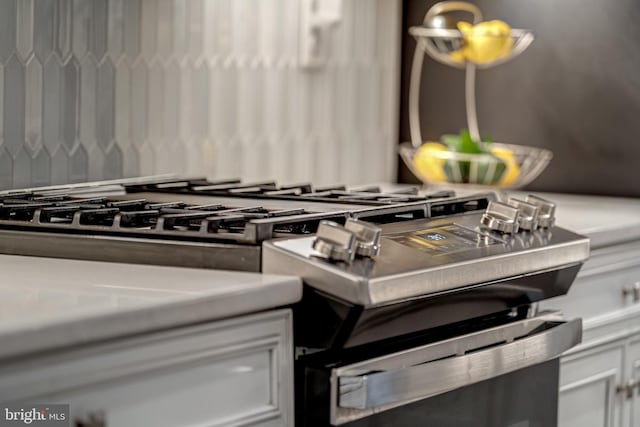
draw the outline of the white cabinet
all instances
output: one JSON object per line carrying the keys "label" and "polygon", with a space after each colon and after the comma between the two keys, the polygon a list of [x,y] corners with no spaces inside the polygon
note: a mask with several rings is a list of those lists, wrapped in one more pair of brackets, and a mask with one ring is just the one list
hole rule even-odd
{"label": "white cabinet", "polygon": [[71,419],[79,426],[94,414],[103,414],[104,421],[96,425],[124,427],[227,426],[289,426],[293,424],[293,375],[291,314],[289,310],[276,310],[264,313],[146,335],[28,360],[5,363],[0,366],[0,401],[17,400],[30,402],[67,403],[71,405]]}
{"label": "white cabinet", "polygon": [[560,308],[567,318],[581,317],[584,321],[583,344],[569,352],[561,359],[559,418],[559,427],[595,426],[618,427],[640,427],[640,345],[640,296],[634,292],[634,284],[640,282],[640,241],[595,249],[567,295],[544,302],[542,308]]}
{"label": "white cabinet", "polygon": [[[549,300],[544,302],[543,306],[561,308],[567,317],[581,317],[589,322],[618,313],[622,314],[626,311],[640,309],[640,300],[635,298],[633,290],[634,285],[640,282],[640,241],[593,250],[591,257],[584,265],[567,295]],[[588,330],[590,325],[585,325]]]}
{"label": "white cabinet", "polygon": [[622,341],[598,347],[571,355],[564,359],[561,366],[560,383],[559,418],[559,425],[565,427],[620,427],[621,413],[621,402],[617,395],[616,390],[623,377],[622,369],[624,360],[625,343]]}
{"label": "white cabinet", "polygon": [[627,354],[628,356],[626,365],[628,372],[629,381],[627,386],[630,387],[628,391],[631,396],[628,400],[629,405],[629,426],[640,426],[640,335],[631,340],[628,347]]}

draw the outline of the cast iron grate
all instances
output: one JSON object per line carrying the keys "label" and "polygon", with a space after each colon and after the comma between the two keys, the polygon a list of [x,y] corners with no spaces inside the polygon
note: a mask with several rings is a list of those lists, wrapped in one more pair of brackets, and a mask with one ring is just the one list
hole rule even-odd
{"label": "cast iron grate", "polygon": [[261,206],[239,207],[219,204],[189,205],[180,201],[157,203],[145,199],[121,200],[101,197],[93,198],[81,198],[63,194],[52,196],[43,196],[36,193],[22,193],[0,196],[0,228],[29,231],[45,231],[88,234],[107,234],[151,238],[169,238],[187,240],[217,240],[251,244],[278,237],[310,234],[315,232],[321,219],[344,223],[348,215],[347,211],[339,212],[312,212],[302,209],[268,209]]}
{"label": "cast iron grate", "polygon": [[383,192],[379,186],[371,186],[349,189],[342,185],[315,188],[310,184],[306,183],[290,185],[279,185],[274,181],[267,181],[248,183],[244,183],[237,179],[210,181],[203,179],[188,179],[166,182],[125,185],[127,192],[157,192],[196,195],[252,198],[286,200],[300,200],[318,202],[359,204],[373,206],[406,203],[445,198],[450,198],[456,196],[453,191],[446,190],[423,194],[418,194],[419,190],[417,187],[410,187],[391,192]]}

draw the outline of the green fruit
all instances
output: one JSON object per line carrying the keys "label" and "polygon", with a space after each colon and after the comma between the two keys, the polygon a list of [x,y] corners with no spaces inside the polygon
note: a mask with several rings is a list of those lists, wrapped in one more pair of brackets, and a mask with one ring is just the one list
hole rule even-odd
{"label": "green fruit", "polygon": [[[499,182],[506,169],[506,165],[504,161],[492,155],[492,160],[484,160],[478,161],[477,170],[477,183],[480,183],[488,185],[495,184]],[[493,163],[494,164],[493,171],[491,171]]]}
{"label": "green fruit", "polygon": [[459,135],[448,134],[442,135],[441,142],[451,151],[465,154],[490,156],[490,159],[475,160],[475,175],[471,177],[472,167],[472,161],[450,159],[442,166],[442,170],[449,182],[464,183],[472,183],[489,185],[498,183],[504,174],[507,168],[505,161],[501,158],[494,155],[491,150],[491,144],[492,140],[490,136],[483,137],[485,143],[481,146],[471,138],[470,133],[466,130],[462,130]]}

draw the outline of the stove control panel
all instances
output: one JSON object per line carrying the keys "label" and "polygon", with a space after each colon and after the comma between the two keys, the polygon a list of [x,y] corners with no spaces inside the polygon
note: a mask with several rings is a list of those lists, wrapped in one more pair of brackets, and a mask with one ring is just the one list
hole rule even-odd
{"label": "stove control panel", "polygon": [[[495,196],[471,200],[463,198],[443,202],[435,201],[427,205],[413,204],[356,211],[343,224],[322,222],[315,235],[300,236],[264,241],[262,249],[263,273],[296,274],[304,280],[305,284],[337,299],[365,307],[377,307],[417,298],[435,297],[451,290],[462,290],[469,286],[506,280],[533,273],[557,270],[577,271],[577,265],[589,257],[589,239],[553,225],[555,204],[534,196],[499,200]],[[512,292],[508,286],[498,291]]]}

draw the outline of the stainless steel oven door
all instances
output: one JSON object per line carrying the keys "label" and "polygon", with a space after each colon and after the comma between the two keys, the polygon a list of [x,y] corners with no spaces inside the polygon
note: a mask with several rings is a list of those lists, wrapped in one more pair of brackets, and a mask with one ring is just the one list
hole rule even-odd
{"label": "stainless steel oven door", "polygon": [[557,358],[565,351],[581,342],[582,324],[580,319],[565,322],[557,312],[546,312],[534,317],[473,333],[333,369],[330,378],[330,421],[332,425],[340,425],[385,411],[490,379]]}

